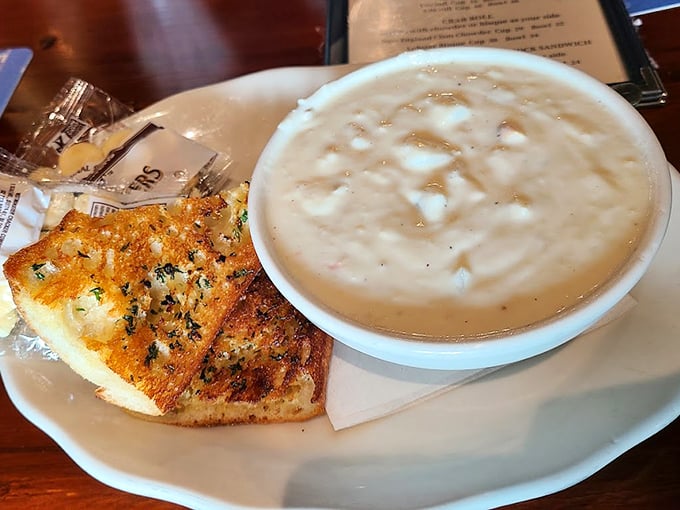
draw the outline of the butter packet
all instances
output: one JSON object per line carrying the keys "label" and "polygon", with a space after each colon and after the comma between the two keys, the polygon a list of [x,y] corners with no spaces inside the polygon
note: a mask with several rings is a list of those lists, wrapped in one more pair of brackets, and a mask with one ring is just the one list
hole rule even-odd
{"label": "butter packet", "polygon": [[226,171],[231,162],[229,157],[162,126],[150,122],[137,120],[131,109],[102,90],[80,79],[72,78],[63,87],[44,111],[30,132],[21,141],[16,155],[37,168],[28,176],[38,183],[56,183],[63,182],[89,184],[118,193],[147,192],[179,196],[212,194],[224,187],[227,181]]}
{"label": "butter packet", "polygon": [[87,142],[100,130],[125,118],[133,113],[132,109],[95,86],[77,78],[70,78],[41,113],[38,119],[34,122],[30,132],[25,134],[19,144],[16,154],[19,158],[36,166],[54,170],[54,174],[49,177],[58,181],[64,177],[59,168],[59,159],[66,149],[78,143]]}

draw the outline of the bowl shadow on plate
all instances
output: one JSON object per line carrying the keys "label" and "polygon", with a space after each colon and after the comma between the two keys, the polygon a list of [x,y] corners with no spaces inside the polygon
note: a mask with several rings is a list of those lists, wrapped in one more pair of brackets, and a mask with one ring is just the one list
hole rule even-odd
{"label": "bowl shadow on plate", "polygon": [[[419,433],[410,438],[409,455],[399,451],[377,455],[321,457],[299,467],[288,482],[282,506],[297,508],[387,509],[392,510],[419,508],[456,503],[483,508],[498,506],[550,494],[575,484],[593,474],[630,448],[664,427],[674,416],[659,418],[644,432],[630,432],[658,410],[661,402],[671,400],[680,386],[680,372],[632,384],[612,385],[546,400],[524,421],[512,413],[512,397],[502,405],[507,422],[497,416],[498,438],[490,437],[482,449],[473,445],[443,445],[437,452],[419,452],[418,444],[430,442],[442,433],[442,423],[434,424],[425,419],[417,425],[418,415],[412,414],[401,420],[398,415],[337,433],[341,442],[344,434],[367,433],[377,440],[389,419],[397,428],[402,420]],[[522,372],[537,372],[563,347],[529,360],[506,367],[466,386],[483,390],[482,386],[502,384],[504,379],[517,376]],[[457,412],[437,407],[449,431],[456,427]],[[631,398],[644,405],[630,409]],[[436,405],[437,398],[427,404]]]}

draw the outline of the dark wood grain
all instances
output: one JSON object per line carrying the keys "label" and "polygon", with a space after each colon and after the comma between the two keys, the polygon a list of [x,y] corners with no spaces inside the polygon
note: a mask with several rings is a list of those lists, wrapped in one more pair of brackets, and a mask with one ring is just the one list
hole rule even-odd
{"label": "dark wood grain", "polygon": [[[0,1],[0,47],[29,46],[35,51],[34,59],[0,123],[0,145],[12,151],[37,114],[71,75],[86,79],[137,109],[180,91],[225,80],[251,72],[276,67],[322,64],[326,0],[261,0],[248,2],[225,0],[182,0],[162,2],[130,0],[64,1],[44,0]],[[94,480],[71,461],[51,439],[24,419],[11,404],[4,387],[0,387],[0,507],[4,509],[57,508],[115,508],[154,509],[177,508],[170,504],[117,491]],[[680,419],[582,482],[559,493],[511,506],[520,510],[591,508],[674,508],[680,501]],[[670,95],[667,106],[642,111],[661,141],[670,162],[680,168],[680,145],[677,141],[680,118],[680,8],[642,17],[641,36],[651,56],[658,63],[661,75]]]}

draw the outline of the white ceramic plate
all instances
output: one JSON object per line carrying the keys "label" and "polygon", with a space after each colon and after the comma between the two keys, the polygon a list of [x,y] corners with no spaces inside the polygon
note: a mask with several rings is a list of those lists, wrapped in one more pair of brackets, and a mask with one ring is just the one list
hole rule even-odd
{"label": "white ceramic plate", "polygon": [[[640,302],[626,317],[546,354],[509,367],[395,415],[336,433],[324,417],[302,424],[186,429],[142,422],[93,397],[93,388],[60,362],[0,357],[0,370],[11,400],[28,419],[46,432],[88,473],[113,487],[197,508],[220,507],[358,508],[399,509],[439,506],[450,508],[488,508],[549,494],[578,482],[671,422],[680,414],[680,316],[676,311],[680,298],[680,208],[674,207],[669,233],[650,270],[631,294]],[[247,177],[257,156],[278,121],[293,107],[297,98],[311,93],[317,86],[346,72],[348,68],[297,68],[268,71],[174,96],[155,105],[140,114],[232,154],[235,181]],[[680,179],[674,171],[674,195],[680,194]]]}

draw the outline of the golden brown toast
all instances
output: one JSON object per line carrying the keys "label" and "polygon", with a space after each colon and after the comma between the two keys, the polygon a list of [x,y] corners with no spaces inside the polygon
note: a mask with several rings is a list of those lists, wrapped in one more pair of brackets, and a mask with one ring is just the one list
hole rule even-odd
{"label": "golden brown toast", "polygon": [[149,418],[154,421],[185,426],[208,426],[247,423],[266,423],[305,420],[324,413],[326,384],[332,349],[332,339],[305,319],[278,291],[262,270],[226,321],[197,373],[188,388],[178,400],[176,408],[164,415]]}
{"label": "golden brown toast", "polygon": [[125,408],[149,415],[160,415],[172,409],[193,378],[222,324],[260,268],[250,237],[247,220],[247,183],[217,196],[181,199],[169,206],[148,206],[95,218],[73,211],[67,214],[57,228],[36,243],[11,256],[3,266],[18,310],[30,327],[75,371],[98,386],[97,396]]}

